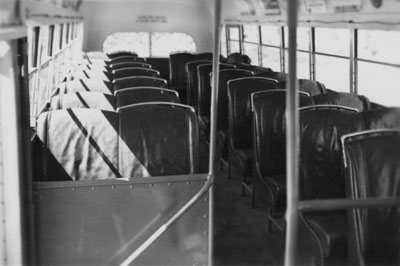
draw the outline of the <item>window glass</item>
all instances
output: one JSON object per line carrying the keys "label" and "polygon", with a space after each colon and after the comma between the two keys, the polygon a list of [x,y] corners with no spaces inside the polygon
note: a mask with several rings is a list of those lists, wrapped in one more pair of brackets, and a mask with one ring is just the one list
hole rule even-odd
{"label": "window glass", "polygon": [[[310,42],[309,35],[310,33],[309,28],[305,27],[298,27],[297,30],[297,45],[296,49],[301,50],[309,50],[309,40]],[[285,43],[285,47],[288,47],[288,28],[286,27],[284,27],[284,33]]]}
{"label": "window glass", "polygon": [[46,102],[48,98],[49,94],[49,90],[48,92],[49,87],[49,83],[50,79],[48,78],[49,76],[49,70],[50,70],[49,66],[49,62],[46,63],[46,64],[42,66],[39,72],[38,90],[37,91],[36,100],[38,107],[38,108],[42,108],[42,107]]}
{"label": "window glass", "polygon": [[136,52],[141,57],[147,57],[150,55],[149,46],[150,42],[149,41],[149,33],[145,32],[118,32],[120,33],[115,33],[107,37],[103,44],[103,51],[106,53],[110,53],[122,51]]}
{"label": "window glass", "polygon": [[315,48],[317,52],[332,54],[336,55],[349,56],[350,50],[350,31],[347,29],[323,28],[315,28]]}
{"label": "window glass", "polygon": [[244,41],[247,42],[259,43],[259,29],[257,25],[244,25],[243,27]]}
{"label": "window glass", "polygon": [[251,60],[251,64],[254,65],[258,65],[258,46],[257,44],[247,43],[243,43],[244,50],[244,54],[248,55],[249,56]]}
{"label": "window glass", "polygon": [[262,46],[262,66],[270,68],[274,71],[280,71],[280,49],[278,48],[274,48]]}
{"label": "window glass", "polygon": [[240,36],[239,27],[227,27],[227,28],[229,32],[229,36],[230,40],[234,40],[238,41],[240,40]]}
{"label": "window glass", "polygon": [[348,92],[350,91],[349,86],[350,82],[349,69],[349,59],[336,58],[330,56],[316,55],[316,80],[317,80],[325,84],[326,87],[332,90],[337,91]]}
{"label": "window glass", "polygon": [[[300,79],[310,79],[309,57],[309,54],[305,52],[297,52],[297,78]],[[286,73],[288,69],[288,63],[289,65],[288,58],[288,51],[289,50],[285,49],[285,57]]]}
{"label": "window glass", "polygon": [[373,30],[358,30],[358,57],[360,58],[372,60],[397,64],[400,64],[400,51],[399,47],[400,41],[400,32],[391,31]]}
{"label": "window glass", "polygon": [[40,64],[41,64],[46,61],[49,57],[48,55],[49,51],[48,52],[49,46],[49,27],[47,26],[44,26],[40,27],[39,39],[40,47]]}
{"label": "window glass", "polygon": [[27,32],[28,41],[29,49],[28,53],[29,63],[29,71],[30,71],[37,66],[38,50],[38,44],[39,32],[39,28],[37,27],[33,27],[35,28],[29,28]]}
{"label": "window glass", "polygon": [[222,27],[220,40],[221,42],[221,55],[222,55],[226,57],[227,57],[227,53],[226,36],[226,28],[224,27]]}
{"label": "window glass", "polygon": [[59,50],[60,44],[60,26],[58,25],[54,25],[53,39],[52,46],[53,55],[57,54]]}
{"label": "window glass", "polygon": [[373,102],[384,105],[389,106],[400,106],[400,99],[399,94],[400,88],[398,84],[400,84],[400,68],[393,67],[371,63],[363,62],[358,62],[358,93],[366,96]]}
{"label": "window glass", "polygon": [[262,42],[262,44],[274,45],[275,46],[280,46],[281,40],[281,32],[280,27],[272,26],[261,26]]}
{"label": "window glass", "polygon": [[239,41],[231,41],[229,42],[230,46],[230,52],[229,50],[230,55],[232,53],[236,53],[236,52],[240,53],[241,52],[240,50],[240,46]]}
{"label": "window glass", "polygon": [[151,56],[155,56],[168,57],[170,53],[179,51],[183,51],[196,52],[196,45],[192,37],[186,34],[182,33],[158,33],[156,32],[151,34]]}

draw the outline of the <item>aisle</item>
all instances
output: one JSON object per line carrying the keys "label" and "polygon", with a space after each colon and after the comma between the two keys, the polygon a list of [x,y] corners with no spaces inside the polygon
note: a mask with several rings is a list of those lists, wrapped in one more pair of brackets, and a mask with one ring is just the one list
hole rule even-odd
{"label": "aisle", "polygon": [[214,265],[282,265],[284,248],[284,236],[282,232],[278,232],[275,228],[272,233],[268,233],[267,217],[266,212],[262,211],[262,207],[259,203],[256,209],[251,207],[251,198],[249,194],[243,197],[241,191],[240,178],[238,174],[234,173],[230,181],[227,177],[227,171],[222,171],[218,170],[215,182],[215,219],[214,224],[215,228],[214,235]]}

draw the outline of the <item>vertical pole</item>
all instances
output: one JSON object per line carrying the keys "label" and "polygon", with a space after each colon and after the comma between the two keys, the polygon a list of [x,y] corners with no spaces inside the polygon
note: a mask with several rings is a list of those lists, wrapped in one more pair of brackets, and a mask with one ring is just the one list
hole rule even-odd
{"label": "vertical pole", "polygon": [[310,27],[309,38],[309,54],[310,66],[309,64],[310,70],[310,79],[312,80],[316,80],[315,71],[315,29],[314,27]]}
{"label": "vertical pole", "polygon": [[285,72],[286,70],[286,68],[285,63],[286,65],[285,58],[285,33],[284,28],[282,25],[280,28],[281,35],[280,52],[280,58],[281,72]]}
{"label": "vertical pole", "polygon": [[[215,0],[215,11],[213,39],[214,40],[213,49],[213,58],[212,81],[212,85],[211,108],[210,112],[211,116],[210,131],[210,141],[209,164],[209,178],[214,178],[215,174],[215,161],[216,151],[217,129],[217,121],[218,99],[217,100],[218,93],[219,71],[220,43],[221,21],[221,0]],[[208,262],[209,260],[209,265],[213,265],[213,225],[214,189],[211,185],[209,192],[209,208],[210,212],[209,219],[209,255]]]}
{"label": "vertical pole", "polygon": [[353,28],[350,31],[351,36],[350,37],[350,92],[353,93],[358,93],[358,79],[357,75],[358,71],[358,64],[357,60],[358,56],[358,38],[357,29]]}
{"label": "vertical pole", "polygon": [[298,93],[298,88],[296,80],[296,66],[297,20],[297,1],[288,1],[288,36],[289,43],[288,48],[289,64],[288,69],[289,79],[287,84],[286,103],[286,129],[286,140],[287,146],[286,153],[287,167],[286,165],[287,179],[287,204],[286,217],[287,223],[286,230],[285,265],[295,265],[296,246],[298,226],[298,204],[299,198],[298,183],[299,143],[298,137],[299,135],[299,117],[298,108],[299,104]]}

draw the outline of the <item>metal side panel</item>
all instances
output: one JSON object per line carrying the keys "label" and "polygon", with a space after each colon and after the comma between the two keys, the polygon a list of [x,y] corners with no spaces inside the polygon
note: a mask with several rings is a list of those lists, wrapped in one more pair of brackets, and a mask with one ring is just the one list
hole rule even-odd
{"label": "metal side panel", "polygon": [[[34,189],[35,215],[35,229],[37,264],[42,265],[116,265],[121,263],[174,214],[181,208],[205,185],[206,175],[193,175],[195,176],[157,177],[143,179],[136,181],[94,181],[48,182],[36,183]],[[208,265],[209,211],[209,193],[207,193],[158,239],[131,264],[137,265]]]}

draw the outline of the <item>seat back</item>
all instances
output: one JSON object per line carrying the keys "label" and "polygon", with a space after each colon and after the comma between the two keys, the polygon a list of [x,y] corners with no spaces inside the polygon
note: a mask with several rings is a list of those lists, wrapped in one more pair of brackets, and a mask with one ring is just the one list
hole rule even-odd
{"label": "seat back", "polygon": [[109,53],[106,55],[111,59],[117,58],[120,57],[138,57],[138,54],[135,52],[121,52],[123,51],[119,52]]}
{"label": "seat back", "polygon": [[372,109],[359,113],[362,117],[366,129],[383,129],[400,128],[400,107],[391,107],[387,108]]}
{"label": "seat back", "polygon": [[358,94],[345,92],[329,92],[322,94],[317,95],[313,96],[315,104],[326,105],[326,104],[339,105],[345,106],[357,109],[360,112],[371,109],[371,105],[367,97]]}
{"label": "seat back", "polygon": [[170,69],[169,71],[170,75],[170,87],[175,90],[179,90],[185,88],[186,88],[185,73],[185,67],[186,63],[193,60],[194,54],[195,53],[185,52],[176,52],[178,53],[173,53],[169,55],[170,59],[169,63]]}
{"label": "seat back", "polygon": [[113,80],[115,91],[122,89],[136,87],[142,87],[146,86],[151,87],[168,88],[167,80],[163,79],[154,77],[142,76],[137,76],[133,77],[129,77]]}
{"label": "seat back", "polygon": [[[168,175],[191,174],[198,173],[198,128],[195,113],[191,107],[183,105],[170,103],[143,103],[120,108],[119,112],[121,121],[120,126],[120,135],[122,139],[136,157],[145,167],[152,176],[163,175]],[[122,155],[120,158],[122,166],[128,165],[132,162],[126,161]]]}
{"label": "seat back", "polygon": [[125,62],[145,62],[145,59],[140,57],[130,56],[121,56],[117,57],[110,59],[109,64],[113,64]]}
{"label": "seat back", "polygon": [[[400,130],[370,130],[347,135],[342,138],[344,149],[344,154],[346,166],[346,184],[348,197],[356,199],[373,198],[400,198]],[[400,209],[398,205],[397,207],[383,207],[367,209],[356,209],[349,211],[349,247],[350,259],[349,263],[353,265],[399,265],[400,261],[399,253],[400,249]]]}
{"label": "seat back", "polygon": [[271,72],[273,71],[269,68],[267,68],[255,65],[254,65],[236,64],[236,65],[238,69],[242,69],[251,71],[256,75],[267,72]]}
{"label": "seat back", "polygon": [[220,70],[219,75],[218,101],[218,117],[217,128],[221,130],[229,129],[228,128],[228,88],[228,82],[233,79],[245,77],[249,77],[255,75],[251,71],[239,69],[226,69],[224,70]]}
{"label": "seat back", "polygon": [[[286,172],[286,128],[285,124],[286,98],[286,90],[272,90],[270,91],[264,91],[256,92],[251,95],[251,99],[253,115],[253,147],[255,168],[258,174],[261,178],[265,176],[284,175]],[[309,106],[313,104],[312,97],[305,93],[301,92],[299,94],[299,107]]]}
{"label": "seat back", "polygon": [[90,91],[91,92],[99,92],[105,94],[113,94],[114,92],[114,87],[112,83],[110,82],[99,79],[75,79],[77,80],[68,81],[61,83],[59,88],[60,92],[69,93]]}
{"label": "seat back", "polygon": [[342,161],[342,148],[340,139],[342,135],[361,130],[363,129],[363,123],[356,109],[341,106],[327,105],[325,106],[317,105],[310,107],[300,108],[300,193],[301,199],[345,198],[345,192],[344,169]]}
{"label": "seat back", "polygon": [[146,62],[150,64],[154,70],[155,69],[158,70],[160,73],[160,78],[167,80],[169,79],[169,58],[161,57],[147,57],[146,60]]}
{"label": "seat back", "polygon": [[368,98],[364,96],[352,93],[338,92],[331,92],[327,93],[321,94],[313,96],[315,104],[320,105],[340,105],[349,107],[354,108],[361,112],[362,111],[370,109],[370,103]]}
{"label": "seat back", "polygon": [[[312,96],[326,93],[326,90],[325,85],[317,81],[306,79],[298,79],[299,85],[299,90],[305,92],[309,93]],[[282,89],[286,89],[286,81],[283,81],[279,82],[279,87]]]}
{"label": "seat back", "polygon": [[43,172],[40,176],[42,181],[79,180],[88,180],[111,179],[121,177],[118,165],[118,114],[114,112],[104,111],[93,109],[79,109],[73,109],[59,110],[43,113],[38,117],[37,124],[37,134],[41,141],[43,149],[41,158]]}
{"label": "seat back", "polygon": [[[212,63],[208,64],[197,65],[198,87],[199,91],[198,96],[197,110],[199,117],[203,117],[206,119],[210,117],[211,94],[211,83],[210,74],[212,70]],[[232,64],[226,64],[222,63],[218,66],[220,70],[229,69],[233,69],[237,67]]]}
{"label": "seat back", "polygon": [[277,82],[271,79],[259,77],[245,77],[243,78],[239,78],[228,81],[228,96],[229,104],[228,108],[229,122],[229,136],[231,148],[238,149],[242,149],[251,148],[253,144],[252,137],[252,122],[251,99],[251,94],[260,91],[278,90]]}
{"label": "seat back", "polygon": [[152,66],[150,64],[142,62],[137,62],[131,61],[133,62],[123,62],[109,65],[112,70],[116,70],[126,68],[133,67],[148,68],[152,68]]}
{"label": "seat back", "polygon": [[288,75],[289,74],[282,72],[278,72],[272,71],[270,72],[263,72],[256,75],[256,76],[269,78],[277,80],[279,83],[284,82],[286,82]]}
{"label": "seat back", "polygon": [[115,111],[116,101],[115,96],[109,94],[105,94],[97,92],[89,92],[80,92],[63,94],[57,95],[52,97],[50,105],[52,110],[66,109],[71,108],[85,108],[100,109],[110,111]]}
{"label": "seat back", "polygon": [[121,107],[133,104],[147,102],[166,102],[179,103],[179,96],[177,92],[173,90],[166,89],[153,87],[138,87],[134,88],[129,88],[120,90],[116,92],[116,108],[121,108]]}
{"label": "seat back", "polygon": [[125,68],[114,70],[113,69],[112,75],[113,73],[113,78],[114,80],[122,78],[130,77],[135,76],[144,76],[155,77],[159,77],[159,71],[153,69],[137,67],[127,67],[129,68]]}
{"label": "seat back", "polygon": [[197,65],[198,66],[204,64],[211,63],[211,61],[203,60],[199,60],[197,61],[191,61],[186,64],[186,69],[187,85],[187,104],[195,108],[196,112],[197,110],[198,87],[198,85]]}

